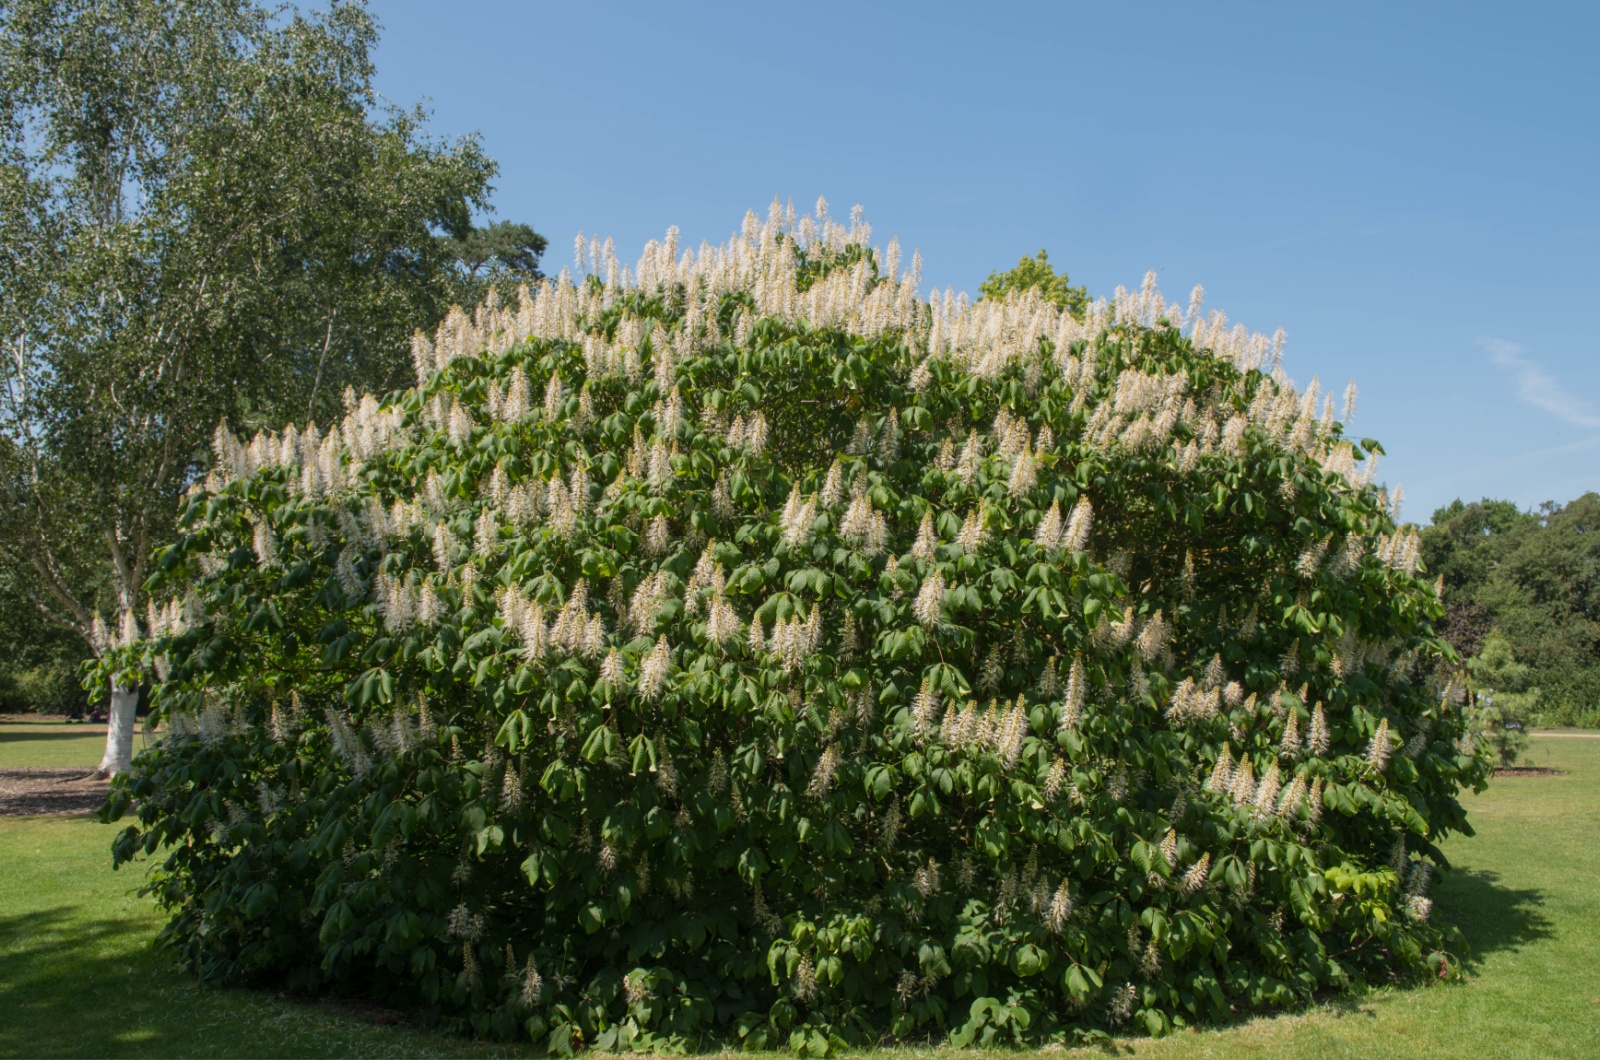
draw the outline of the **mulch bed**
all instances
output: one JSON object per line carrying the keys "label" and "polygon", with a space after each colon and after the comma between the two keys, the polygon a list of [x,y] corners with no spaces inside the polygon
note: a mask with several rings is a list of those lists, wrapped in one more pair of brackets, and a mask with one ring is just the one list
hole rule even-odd
{"label": "mulch bed", "polygon": [[1511,767],[1497,769],[1493,772],[1495,777],[1537,777],[1566,775],[1568,771],[1559,769],[1540,767]]}
{"label": "mulch bed", "polygon": [[20,768],[0,769],[0,817],[53,816],[90,813],[100,808],[109,787],[109,780],[97,778],[91,769],[78,768]]}

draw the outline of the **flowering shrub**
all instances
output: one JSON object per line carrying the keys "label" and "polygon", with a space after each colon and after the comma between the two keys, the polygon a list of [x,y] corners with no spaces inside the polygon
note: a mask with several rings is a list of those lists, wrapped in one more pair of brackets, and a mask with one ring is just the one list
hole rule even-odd
{"label": "flowering shrub", "polygon": [[135,814],[115,857],[161,856],[151,888],[174,916],[165,937],[202,975],[356,991],[420,1005],[481,1034],[529,1035],[548,1050],[662,1048],[723,1039],[813,1053],[884,1036],[1023,1043],[1131,1029],[1156,1033],[1352,982],[1452,967],[1425,895],[1442,834],[1468,827],[1455,793],[1486,776],[1451,695],[1431,685],[1440,602],[1371,477],[1373,442],[1351,443],[1314,386],[1300,394],[1279,371],[1274,344],[1142,289],[1069,316],[1030,293],[985,302],[918,293],[896,247],[870,251],[868,229],[773,209],[724,246],[678,256],[673,233],[629,271],[592,244],[586,274],[449,321],[415,346],[418,386],[380,401],[363,396],[334,429],[217,439],[217,470],[187,498],[180,540],[157,557],[151,612],[107,666],[150,681],[169,729],[112,792],[108,815]]}

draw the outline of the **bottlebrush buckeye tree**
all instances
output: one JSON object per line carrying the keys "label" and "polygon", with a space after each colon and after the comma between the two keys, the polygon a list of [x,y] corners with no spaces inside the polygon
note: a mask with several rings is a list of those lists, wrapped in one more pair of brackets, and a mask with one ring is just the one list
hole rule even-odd
{"label": "bottlebrush buckeye tree", "polygon": [[167,731],[112,792],[107,815],[137,817],[116,842],[116,860],[158,856],[150,889],[174,916],[165,936],[201,974],[373,993],[491,1035],[525,1034],[554,1052],[741,1040],[813,1053],[866,1040],[947,1035],[957,1043],[1062,1039],[1124,1028],[1158,1032],[1368,978],[1450,970],[1449,935],[1427,916],[1440,836],[1468,827],[1455,793],[1486,775],[1448,691],[1433,686],[1439,594],[1418,575],[1417,544],[1370,480],[1372,442],[1351,443],[1326,402],[1289,384],[1270,341],[1164,301],[1151,282],[1073,318],[1029,295],[984,302],[917,294],[917,266],[869,247],[869,230],[773,208],[724,245],[678,256],[675,232],[630,270],[592,244],[585,274],[446,321],[433,341],[416,340],[417,387],[380,400],[362,396],[334,429],[216,439],[217,469],[187,497],[180,540],[157,556],[152,612],[101,673],[150,682]]}

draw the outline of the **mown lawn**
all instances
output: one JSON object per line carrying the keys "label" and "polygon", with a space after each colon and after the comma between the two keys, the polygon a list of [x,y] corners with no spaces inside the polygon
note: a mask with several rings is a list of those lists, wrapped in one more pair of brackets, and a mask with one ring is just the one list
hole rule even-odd
{"label": "mown lawn", "polygon": [[[1469,804],[1478,835],[1447,846],[1457,869],[1437,891],[1437,914],[1459,922],[1474,946],[1467,983],[1398,991],[1380,991],[1297,1015],[1257,1019],[1227,1029],[1120,1043],[1119,1055],[1180,1060],[1227,1057],[1352,1058],[1600,1057],[1600,743],[1600,739],[1550,738],[1535,740],[1535,761],[1569,771],[1565,776],[1503,778]],[[109,871],[109,829],[83,818],[0,820],[0,1056],[319,1056],[506,1055],[508,1049],[439,1036],[410,1025],[384,1026],[384,1014],[300,1003],[257,991],[201,989],[148,945],[161,920],[135,892],[138,873]],[[948,1050],[894,1049],[898,1057],[957,1056]],[[0,741],[8,765],[45,765],[50,761],[15,761],[14,745]],[[1054,1056],[1104,1056],[1102,1049]]]}
{"label": "mown lawn", "polygon": [[[107,726],[103,723],[67,723],[58,718],[29,718],[13,716],[0,723],[0,769],[27,767],[84,767],[92,770],[101,760],[104,752]],[[143,746],[142,722],[134,744],[136,750]]]}

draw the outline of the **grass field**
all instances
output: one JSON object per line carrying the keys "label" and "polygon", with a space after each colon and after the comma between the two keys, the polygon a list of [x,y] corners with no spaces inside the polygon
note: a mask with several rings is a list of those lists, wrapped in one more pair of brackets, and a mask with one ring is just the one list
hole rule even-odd
{"label": "grass field", "polygon": [[[1569,771],[1563,776],[1505,778],[1469,802],[1477,837],[1450,841],[1446,849],[1458,868],[1437,891],[1437,913],[1460,924],[1474,946],[1467,982],[1403,991],[1380,991],[1296,1015],[1257,1019],[1232,1028],[1120,1043],[1119,1055],[1177,1060],[1226,1057],[1353,1058],[1600,1057],[1600,749],[1600,739],[1548,738],[1535,740],[1534,761]],[[110,829],[83,818],[0,820],[0,1039],[0,1056],[506,1056],[506,1048],[446,1038],[409,1026],[383,1026],[373,1013],[294,1002],[264,992],[200,989],[147,944],[161,923],[146,901],[134,896],[139,874],[109,869]],[[68,742],[14,740],[0,725],[0,766],[64,764],[32,756],[62,754]],[[896,1049],[883,1051],[908,1060],[951,1051]],[[73,765],[98,761],[98,747]]]}
{"label": "grass field", "polygon": [[[83,766],[90,770],[101,761],[105,746],[107,726],[103,723],[67,723],[58,718],[28,718],[13,716],[0,723],[0,769],[24,767],[66,767]],[[142,725],[135,737],[135,749],[143,747]]]}

